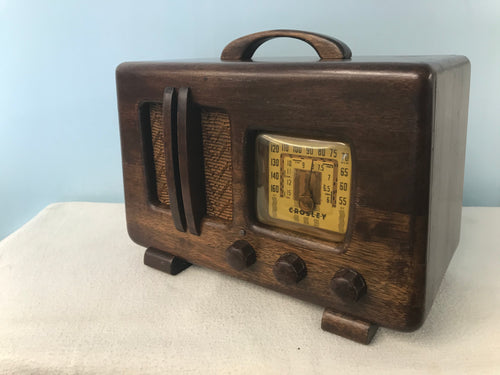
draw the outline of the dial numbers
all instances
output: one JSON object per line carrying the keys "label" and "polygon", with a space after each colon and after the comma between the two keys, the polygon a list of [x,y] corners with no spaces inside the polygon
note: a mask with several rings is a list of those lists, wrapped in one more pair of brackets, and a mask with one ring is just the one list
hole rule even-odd
{"label": "dial numbers", "polygon": [[337,239],[341,237],[346,233],[349,213],[351,174],[351,155],[350,148],[346,143],[310,140],[280,136],[262,135],[257,139],[267,151],[267,163],[261,161],[258,165],[264,166],[267,174],[267,184],[264,184],[266,198],[261,195],[258,188],[257,199],[267,198],[267,205],[257,203],[258,211],[266,210],[268,212],[258,212],[259,218],[270,221],[281,226],[288,227],[285,223],[293,223],[293,228],[306,232],[311,228],[338,234]]}

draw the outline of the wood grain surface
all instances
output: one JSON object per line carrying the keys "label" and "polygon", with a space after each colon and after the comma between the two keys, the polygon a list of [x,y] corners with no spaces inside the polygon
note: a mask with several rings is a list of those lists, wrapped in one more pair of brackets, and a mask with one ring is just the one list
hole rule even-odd
{"label": "wood grain surface", "polygon": [[[412,330],[419,327],[430,307],[434,295],[458,240],[461,187],[449,184],[460,185],[463,174],[463,151],[465,144],[466,111],[459,106],[465,106],[468,94],[469,60],[459,56],[418,57],[392,57],[313,62],[214,62],[124,63],[117,68],[117,80],[128,230],[132,239],[143,246],[157,248],[197,264],[312,302],[357,319],[400,330]],[[153,181],[149,178],[151,162],[144,138],[144,122],[137,113],[144,102],[162,102],[165,87],[188,88],[192,104],[200,109],[216,109],[227,113],[230,121],[232,148],[232,221],[202,215],[199,219],[198,236],[177,231],[170,211],[150,200]],[[266,226],[258,222],[255,213],[255,137],[262,132],[350,143],[353,159],[353,172],[350,214],[347,234],[344,242],[334,242]],[[366,294],[356,302],[345,302],[330,291],[330,280],[340,268],[352,268],[361,274],[366,283]],[[294,253],[306,263],[307,276],[295,285],[283,285],[273,276],[273,266],[284,253]],[[256,251],[256,263],[239,271],[226,262],[226,249],[238,240],[245,240]],[[428,230],[429,214],[434,226]],[[201,154],[196,157],[199,163],[203,163]],[[431,191],[435,199],[429,204]],[[185,149],[179,154],[188,157]],[[459,151],[450,151],[455,146]]]}

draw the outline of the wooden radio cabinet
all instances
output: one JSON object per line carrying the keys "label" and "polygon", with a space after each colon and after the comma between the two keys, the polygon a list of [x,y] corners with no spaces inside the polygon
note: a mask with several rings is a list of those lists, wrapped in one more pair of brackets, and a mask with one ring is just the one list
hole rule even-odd
{"label": "wooden radio cabinet", "polygon": [[[229,43],[219,61],[124,63],[117,68],[117,85],[128,232],[134,241],[148,248],[144,258],[146,264],[174,275],[194,263],[325,307],[321,328],[367,344],[379,325],[408,332],[420,326],[429,310],[459,240],[470,73],[470,62],[462,56],[351,57],[349,48],[341,41],[318,34],[287,30],[275,30],[249,35]],[[309,43],[319,54],[319,60],[252,61],[253,52],[264,42],[275,37],[294,37]]]}

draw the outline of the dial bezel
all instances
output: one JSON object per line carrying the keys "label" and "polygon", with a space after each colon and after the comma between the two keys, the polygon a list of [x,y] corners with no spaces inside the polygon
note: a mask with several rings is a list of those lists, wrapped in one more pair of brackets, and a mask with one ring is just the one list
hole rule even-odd
{"label": "dial bezel", "polygon": [[[256,162],[255,203],[257,221],[266,225],[295,233],[299,236],[305,235],[329,241],[340,242],[344,241],[348,231],[350,216],[350,209],[352,197],[352,149],[349,143],[336,140],[321,140],[305,137],[297,137],[286,135],[269,133],[265,132],[257,135],[255,140],[256,150],[255,158]],[[271,197],[277,197],[277,192],[270,192],[271,179],[270,172],[280,169],[279,194],[282,195],[283,186],[282,181],[283,155],[299,155],[300,151],[294,152],[291,148],[289,152],[281,150],[282,145],[296,146],[305,153],[299,157],[306,162],[320,160],[331,161],[337,175],[333,176],[330,186],[335,188],[338,196],[340,191],[333,181],[340,178],[340,167],[349,171],[348,176],[341,178],[340,182],[348,182],[348,191],[343,191],[343,199],[347,198],[343,206],[338,205],[329,212],[332,216],[324,223],[301,210],[301,215],[288,214],[283,211],[284,197],[278,198],[280,207],[279,215],[276,207],[271,215],[269,202]],[[337,157],[319,155],[318,149],[333,150],[348,150],[347,161],[341,161],[340,153]],[[280,145],[280,158],[279,167],[270,165],[271,153],[278,155],[269,149],[271,143]],[[342,211],[345,222],[340,225],[337,217]],[[332,203],[332,207],[341,197],[337,196]],[[292,197],[293,205],[298,207],[298,202]],[[306,149],[312,150],[310,155],[305,154]],[[297,170],[292,167],[294,175]],[[296,194],[294,186],[291,190]],[[334,230],[334,226],[340,230]],[[291,183],[291,177],[287,176],[290,181]],[[317,214],[321,209],[316,210]],[[324,202],[320,207],[324,207]]]}

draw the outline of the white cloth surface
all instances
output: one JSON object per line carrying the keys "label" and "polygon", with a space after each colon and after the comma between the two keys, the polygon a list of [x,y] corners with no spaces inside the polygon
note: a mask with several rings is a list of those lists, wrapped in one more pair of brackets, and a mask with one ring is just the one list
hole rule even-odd
{"label": "white cloth surface", "polygon": [[194,265],[177,276],[171,276],[143,265],[144,248],[133,243],[127,235],[123,204],[101,203],[61,203],[50,205],[19,230],[0,242],[0,373],[66,374],[181,373],[308,374],[407,373],[430,374],[500,374],[500,284],[498,275],[500,268],[500,208],[464,208],[461,241],[442,284],[429,316],[421,329],[410,334],[381,328],[368,347],[320,330],[322,308]]}

